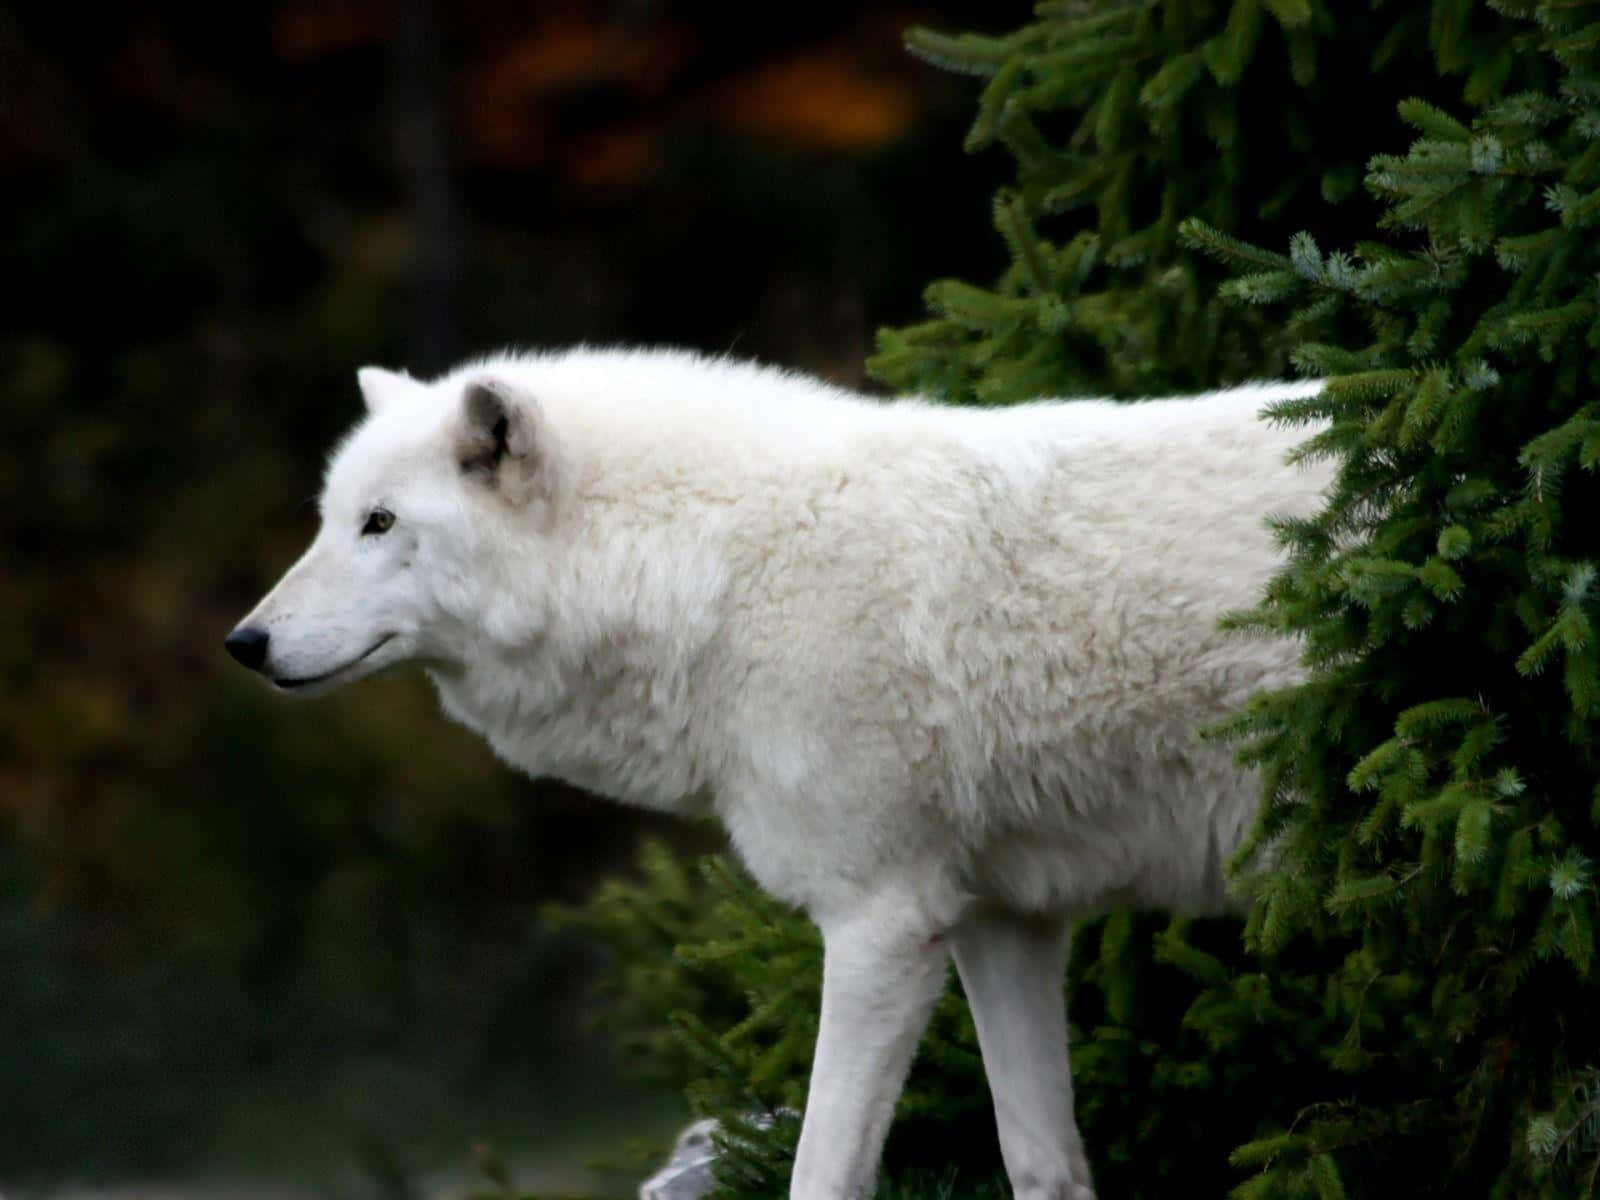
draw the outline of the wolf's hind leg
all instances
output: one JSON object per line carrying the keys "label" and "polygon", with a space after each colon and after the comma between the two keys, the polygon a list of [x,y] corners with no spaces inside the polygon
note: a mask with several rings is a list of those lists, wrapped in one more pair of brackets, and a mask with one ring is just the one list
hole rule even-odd
{"label": "wolf's hind leg", "polygon": [[1091,1177],[1072,1111],[1072,1090],[1067,1051],[1064,980],[1068,943],[1066,919],[1030,917],[988,911],[971,915],[953,934],[953,955],[972,1011],[995,1110],[1002,1155],[1016,1200],[1094,1200]]}

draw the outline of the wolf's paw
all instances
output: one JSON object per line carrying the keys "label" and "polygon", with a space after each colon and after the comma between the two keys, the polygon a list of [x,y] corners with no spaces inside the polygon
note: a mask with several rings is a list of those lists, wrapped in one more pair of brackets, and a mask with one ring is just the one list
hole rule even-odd
{"label": "wolf's paw", "polygon": [[1097,1200],[1091,1186],[1069,1181],[1041,1185],[1019,1186],[1014,1189],[1014,1200]]}

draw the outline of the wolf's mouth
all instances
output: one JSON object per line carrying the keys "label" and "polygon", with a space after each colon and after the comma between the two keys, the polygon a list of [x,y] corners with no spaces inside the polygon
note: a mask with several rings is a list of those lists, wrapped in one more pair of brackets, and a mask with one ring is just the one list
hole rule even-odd
{"label": "wolf's mouth", "polygon": [[292,689],[306,686],[328,680],[353,667],[369,657],[394,637],[395,633],[385,635],[359,655],[344,664],[329,671],[314,676],[294,678],[275,678],[271,681],[280,688]]}

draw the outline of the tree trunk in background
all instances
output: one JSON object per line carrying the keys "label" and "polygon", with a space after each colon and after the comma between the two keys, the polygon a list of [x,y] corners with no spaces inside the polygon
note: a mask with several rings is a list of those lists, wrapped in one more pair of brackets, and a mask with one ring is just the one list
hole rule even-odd
{"label": "tree trunk in background", "polygon": [[456,296],[463,269],[465,231],[446,142],[448,124],[433,0],[402,0],[391,43],[390,111],[395,154],[411,208],[412,247],[411,273],[414,290],[411,337],[405,364],[419,374],[433,374],[449,366],[460,354]]}

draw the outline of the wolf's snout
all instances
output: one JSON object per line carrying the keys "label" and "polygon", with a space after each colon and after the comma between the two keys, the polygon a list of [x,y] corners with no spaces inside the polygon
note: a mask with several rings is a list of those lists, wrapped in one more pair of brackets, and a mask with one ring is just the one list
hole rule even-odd
{"label": "wolf's snout", "polygon": [[234,629],[225,639],[224,645],[229,654],[237,661],[250,670],[259,671],[265,663],[269,640],[269,633],[259,628],[245,626]]}

